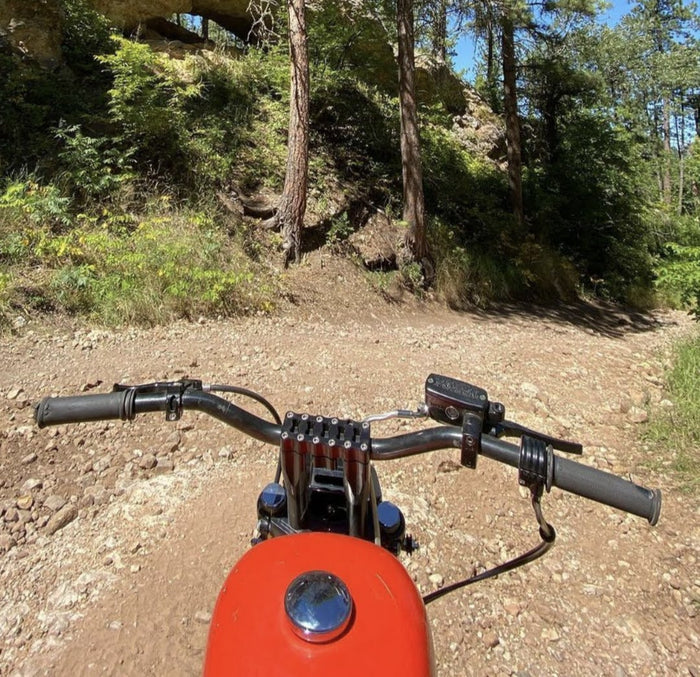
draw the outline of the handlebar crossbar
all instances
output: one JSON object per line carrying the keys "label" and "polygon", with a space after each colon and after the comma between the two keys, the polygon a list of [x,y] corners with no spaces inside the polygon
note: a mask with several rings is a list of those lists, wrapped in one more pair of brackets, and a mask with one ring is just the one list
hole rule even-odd
{"label": "handlebar crossbar", "polygon": [[[132,420],[136,414],[172,410],[172,397],[178,397],[178,407],[201,411],[264,443],[279,445],[282,430],[280,425],[264,420],[222,397],[197,389],[187,389],[176,396],[170,393],[126,389],[104,394],[44,398],[35,408],[35,421],[40,428],[51,425],[102,420]],[[552,454],[551,485],[578,495],[622,510],[646,519],[654,526],[658,521],[661,508],[661,491],[645,488],[611,474]],[[439,426],[433,428],[387,438],[372,438],[367,452],[372,460],[389,460],[446,448],[460,448],[462,441],[462,430],[451,426]],[[518,446],[482,433],[480,449],[482,455],[518,469],[520,462],[520,450]]]}

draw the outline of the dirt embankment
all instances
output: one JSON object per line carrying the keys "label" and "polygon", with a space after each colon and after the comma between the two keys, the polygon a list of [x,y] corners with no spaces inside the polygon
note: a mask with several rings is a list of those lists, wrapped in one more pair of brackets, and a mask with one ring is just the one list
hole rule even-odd
{"label": "dirt embankment", "polygon": [[[457,314],[434,308],[393,307],[376,300],[369,307],[243,321],[215,321],[144,330],[105,331],[57,325],[50,328],[28,325],[16,336],[0,340],[3,368],[0,384],[0,675],[149,674],[196,675],[201,668],[210,613],[226,572],[247,547],[254,526],[256,494],[274,473],[275,451],[192,413],[173,425],[153,416],[130,424],[106,423],[38,430],[32,425],[30,404],[45,395],[108,390],[113,382],[137,382],[193,376],[209,382],[229,382],[259,390],[280,408],[356,417],[417,404],[427,374],[438,372],[478,384],[506,406],[510,419],[585,444],[584,462],[664,490],[664,508],[659,526],[554,490],[544,501],[545,515],[558,530],[557,546],[543,561],[436,601],[429,608],[440,675],[700,675],[700,511],[697,498],[679,493],[664,468],[673,450],[644,448],[638,434],[650,406],[665,406],[661,375],[671,342],[690,327],[685,316],[668,312],[642,318],[586,306],[553,311],[509,307],[487,314]],[[515,472],[482,458],[474,472],[458,468],[454,452],[446,451],[378,466],[384,494],[403,508],[411,532],[423,546],[405,564],[422,591],[428,591],[520,553],[535,543],[538,535],[528,502],[519,491]],[[388,435],[414,424],[391,422],[374,425],[373,434]]]}

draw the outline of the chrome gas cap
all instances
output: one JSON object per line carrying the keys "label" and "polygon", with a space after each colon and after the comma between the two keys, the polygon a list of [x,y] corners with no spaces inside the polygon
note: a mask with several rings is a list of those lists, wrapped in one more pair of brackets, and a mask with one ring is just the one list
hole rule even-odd
{"label": "chrome gas cap", "polygon": [[341,579],[331,573],[323,571],[310,571],[299,575],[289,585],[285,594],[285,611],[296,634],[306,641],[314,643],[330,642],[340,636],[348,626],[351,619],[353,603],[347,587]]}

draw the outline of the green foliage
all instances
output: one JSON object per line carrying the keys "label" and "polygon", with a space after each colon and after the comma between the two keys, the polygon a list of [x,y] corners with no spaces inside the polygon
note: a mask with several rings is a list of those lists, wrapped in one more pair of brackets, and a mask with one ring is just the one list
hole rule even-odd
{"label": "green foliage", "polygon": [[364,276],[370,287],[380,294],[387,295],[399,276],[399,271],[368,270],[364,270]]}
{"label": "green foliage", "polygon": [[288,116],[288,110],[284,100],[288,96],[289,82],[288,66],[277,49],[264,54],[255,50],[243,59],[233,59],[221,52],[210,53],[206,58],[190,59],[186,63],[190,78],[200,83],[201,95],[189,100],[185,111],[189,130],[182,142],[188,158],[190,171],[195,177],[198,186],[221,185],[233,174],[241,187],[252,191],[263,185],[280,186],[284,178]]}
{"label": "green foliage", "polygon": [[[191,317],[201,314],[233,314],[269,310],[273,304],[274,284],[256,278],[256,273],[238,244],[229,240],[210,217],[197,213],[173,211],[167,199],[158,210],[140,219],[133,229],[119,227],[107,213],[98,221],[82,216],[79,226],[65,234],[55,234],[46,229],[34,230],[22,244],[24,261],[30,256],[50,273],[38,282],[46,304],[74,313],[86,313],[107,324],[135,323],[152,324],[164,322],[177,317]],[[6,254],[7,244],[3,242],[2,254]]]}
{"label": "green foliage", "polygon": [[620,300],[630,300],[628,292],[634,287],[650,287],[652,279],[653,226],[645,208],[645,178],[635,163],[634,148],[625,131],[611,126],[604,116],[582,110],[572,112],[562,123],[561,145],[555,160],[526,174],[526,197],[530,212],[535,215],[535,235],[539,241],[550,243],[573,261],[580,272],[583,286],[605,297]]}
{"label": "green foliage", "polygon": [[[198,312],[239,312],[232,298],[253,286],[246,276],[256,268],[241,252],[261,257],[270,241],[241,235],[242,225],[217,219],[215,207],[206,227],[200,223],[202,201],[212,206],[215,193],[235,187],[250,195],[263,187],[279,191],[284,181],[289,103],[289,59],[282,29],[279,44],[231,53],[222,48],[175,59],[134,41],[110,37],[110,26],[85,0],[60,0],[64,13],[63,53],[67,67],[51,74],[19,61],[0,40],[0,173],[7,178],[0,197],[0,262],[8,268],[0,298],[17,300],[19,268],[30,269],[32,298],[45,298],[47,305],[97,315],[105,321],[145,321]],[[451,305],[484,304],[499,298],[561,299],[579,285],[608,297],[627,300],[645,296],[652,283],[652,264],[655,260],[658,291],[677,302],[697,303],[698,241],[678,233],[676,208],[691,220],[698,210],[699,152],[684,153],[685,193],[676,179],[673,204],[661,204],[658,187],[661,163],[659,123],[664,90],[671,93],[676,116],[682,94],[691,102],[698,89],[693,45],[663,28],[667,57],[655,58],[639,21],[620,31],[595,31],[562,6],[557,19],[540,31],[531,45],[521,45],[527,66],[519,71],[525,170],[526,228],[520,232],[511,216],[505,172],[490,161],[470,155],[454,136],[452,114],[438,103],[420,108],[425,196],[438,290]],[[395,31],[389,6],[375,6],[375,14],[351,3],[324,3],[310,14],[311,118],[310,196],[312,205],[338,204],[338,194],[397,213],[401,209],[401,181],[396,66],[386,33]],[[346,238],[356,224],[345,214],[330,222],[326,243],[334,245]],[[419,293],[426,284],[421,269],[408,266],[391,277]],[[179,206],[155,209],[152,205],[163,193],[173,196]],[[492,69],[487,93],[496,97],[497,69]],[[474,17],[483,33],[491,16]],[[184,273],[187,249],[198,252]],[[233,244],[222,234],[236,230]],[[672,170],[678,175],[681,161],[672,161]],[[268,302],[252,300],[251,309]]]}
{"label": "green foliage", "polygon": [[400,278],[404,286],[410,291],[418,296],[421,296],[425,289],[425,279],[422,267],[418,262],[410,262],[402,265],[399,269]]}
{"label": "green foliage", "polygon": [[58,154],[65,171],[63,179],[68,181],[74,193],[78,193],[83,200],[104,198],[135,178],[135,173],[131,170],[133,148],[125,150],[111,146],[112,140],[105,137],[92,137],[83,133],[78,125],[67,126],[61,125],[56,132],[56,137],[63,143],[63,148]]}
{"label": "green foliage", "polygon": [[700,320],[700,245],[686,245],[675,243],[668,243],[665,247],[657,267],[657,273],[656,286],[668,300],[690,309],[697,319]]}
{"label": "green foliage", "polygon": [[29,59],[20,58],[7,47],[4,38],[0,36],[0,149],[0,175],[38,167],[49,174],[55,170],[56,145],[52,130],[63,120],[74,125],[81,117],[94,115],[104,103],[104,93],[108,83],[107,77],[95,59],[95,55],[113,50],[109,39],[109,26],[104,18],[89,7],[86,0],[61,0],[62,53],[67,67],[53,69],[43,68]]}
{"label": "green foliage", "polygon": [[501,239],[503,230],[509,219],[504,213],[507,209],[507,191],[505,177],[483,159],[471,156],[446,128],[435,124],[425,124],[421,131],[421,137],[424,172],[424,188],[426,205],[433,214],[453,224],[465,244],[469,242],[482,242],[485,246]]}
{"label": "green foliage", "polygon": [[682,486],[696,493],[700,488],[700,380],[697,376],[700,372],[700,334],[695,336],[679,344],[676,349],[672,368],[667,375],[667,390],[672,404],[671,408],[655,411],[645,436],[647,442],[653,445],[653,455],[665,465],[670,464],[673,470],[677,473]]}
{"label": "green foliage", "polygon": [[438,259],[436,286],[440,296],[451,308],[460,309],[472,306],[485,307],[494,300],[504,300],[512,297],[513,291],[519,287],[522,279],[512,263],[500,260],[491,254],[456,245]]}
{"label": "green foliage", "polygon": [[0,330],[7,323],[11,306],[12,282],[12,276],[8,273],[0,270]]}
{"label": "green foliage", "polygon": [[180,316],[191,316],[198,313],[229,312],[240,302],[245,306],[246,287],[252,283],[253,274],[245,268],[237,270],[234,262],[231,270],[224,265],[222,240],[211,227],[193,227],[169,217],[155,216],[142,221],[128,240],[103,230],[77,234],[82,255],[70,257],[78,264],[60,270],[56,279],[59,300],[70,310],[96,309],[102,319],[109,323],[133,322],[154,323]]}
{"label": "green foliage", "polygon": [[[19,69],[17,60],[0,49],[0,119],[4,122],[0,127],[0,175],[4,175],[19,154],[19,151],[25,140],[23,130],[27,111],[22,110],[25,106],[25,95],[27,91],[27,83]],[[0,47],[2,47],[4,38],[0,37]]]}
{"label": "green foliage", "polygon": [[210,192],[227,183],[233,175],[244,188],[255,188],[262,184],[277,185],[283,178],[285,155],[287,113],[282,102],[288,88],[288,66],[283,69],[279,51],[274,49],[266,55],[254,51],[246,59],[234,59],[221,52],[175,60],[153,51],[146,45],[118,38],[116,52],[98,58],[113,76],[113,85],[109,90],[108,114],[110,122],[117,131],[112,140],[115,151],[134,161],[133,167],[144,177],[168,184],[173,191],[200,195],[203,189]]}
{"label": "green foliage", "polygon": [[325,69],[312,78],[310,109],[312,132],[312,150],[321,150],[328,155],[332,168],[339,175],[377,188],[391,191],[396,184],[397,172],[400,168],[398,104],[379,89],[368,85],[346,73],[335,73]]}
{"label": "green foliage", "polygon": [[486,242],[472,242],[467,245],[464,238],[447,224],[435,219],[430,226],[430,243],[436,262],[436,287],[439,294],[451,308],[463,308],[471,306],[486,307],[492,302],[500,300],[530,299],[545,302],[576,298],[578,275],[572,263],[552,249],[537,243],[531,237],[523,242],[517,243],[503,237],[494,239],[489,246]]}
{"label": "green foliage", "polygon": [[108,20],[89,5],[87,0],[59,0],[63,15],[63,31],[62,50],[67,63],[72,68],[79,70],[84,74],[93,74],[95,70],[95,55],[105,54],[111,52],[113,47],[110,41],[111,33],[111,27]]}
{"label": "green foliage", "polygon": [[7,183],[0,197],[0,231],[3,235],[10,234],[14,231],[21,231],[36,227],[49,228],[71,225],[70,204],[70,199],[63,196],[58,188],[52,184],[42,185],[36,177],[31,175],[26,178],[11,180]]}
{"label": "green foliage", "polygon": [[392,96],[397,94],[396,65],[390,45],[395,36],[387,36],[385,29],[387,24],[393,32],[394,22],[390,12],[384,25],[377,18],[377,14],[368,11],[361,3],[321,3],[308,17],[310,66],[313,74],[312,87],[317,78],[344,78],[349,75],[355,80]]}
{"label": "green foliage", "polygon": [[352,233],[354,229],[351,223],[347,212],[342,212],[341,214],[333,219],[326,235],[326,243],[330,246],[336,245],[346,240]]}
{"label": "green foliage", "polygon": [[[38,67],[31,64],[23,64],[11,55],[5,54],[0,50],[0,142],[0,177],[34,166],[46,157],[50,158],[53,152],[53,144],[47,132],[50,126],[57,123],[61,113],[70,97],[65,94],[71,90],[66,85],[66,78],[61,74],[50,76]],[[0,35],[0,48],[3,39]]]}
{"label": "green foliage", "polygon": [[199,96],[202,87],[199,83],[188,80],[166,56],[152,51],[149,46],[121,38],[114,38],[118,49],[112,54],[102,55],[97,58],[112,73],[113,85],[108,91],[109,99],[108,108],[111,121],[119,127],[118,143],[143,166],[149,168],[162,167],[168,171],[182,174],[186,172],[187,159],[182,149],[182,142],[188,133],[187,119],[183,111],[187,100]]}

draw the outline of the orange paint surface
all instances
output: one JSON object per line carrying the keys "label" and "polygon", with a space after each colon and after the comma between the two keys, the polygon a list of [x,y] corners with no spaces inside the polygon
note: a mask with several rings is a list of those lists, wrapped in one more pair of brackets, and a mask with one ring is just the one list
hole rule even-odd
{"label": "orange paint surface", "polygon": [[[230,573],[218,597],[210,628],[204,671],[205,677],[217,677],[225,675],[305,677],[374,675],[412,677],[425,677],[434,673],[429,627],[421,597],[407,572],[394,556],[372,543],[347,536],[325,533],[305,533],[271,539],[255,546],[245,554]],[[346,584],[355,605],[349,629],[336,640],[323,644],[312,644],[294,634],[284,609],[284,598],[287,587],[295,577],[305,571],[322,570],[336,575]]]}

